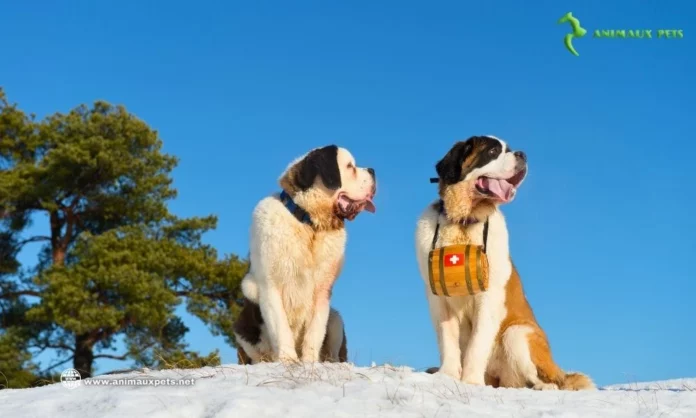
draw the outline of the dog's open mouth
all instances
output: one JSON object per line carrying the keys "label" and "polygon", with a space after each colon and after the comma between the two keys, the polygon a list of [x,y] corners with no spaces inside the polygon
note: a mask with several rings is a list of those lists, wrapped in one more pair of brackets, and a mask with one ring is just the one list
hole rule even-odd
{"label": "dog's open mouth", "polygon": [[479,177],[476,182],[476,188],[478,192],[486,196],[505,202],[509,202],[515,195],[517,188],[524,178],[527,172],[526,168],[519,171],[514,175],[507,179],[499,179],[488,177]]}
{"label": "dog's open mouth", "polygon": [[338,197],[336,203],[336,208],[339,215],[352,221],[361,211],[365,210],[375,214],[376,208],[372,200],[374,195],[367,196],[364,200],[356,200],[352,199],[342,192]]}

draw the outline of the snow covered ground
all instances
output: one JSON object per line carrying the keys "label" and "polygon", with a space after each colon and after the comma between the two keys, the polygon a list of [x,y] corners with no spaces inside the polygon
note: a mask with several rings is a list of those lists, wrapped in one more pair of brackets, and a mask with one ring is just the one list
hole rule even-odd
{"label": "snow covered ground", "polygon": [[[389,366],[355,367],[345,364],[294,365],[265,364],[247,367],[235,365],[190,370],[140,371],[98,377],[99,382],[82,380],[78,387],[70,389],[59,383],[32,389],[0,391],[0,417],[26,418],[43,417],[180,417],[184,418],[341,417],[669,417],[696,417],[696,378],[610,386],[597,391],[575,392],[518,390],[467,386],[447,378]],[[153,379],[169,379],[187,385],[186,379],[195,379],[190,386],[155,386]],[[136,379],[151,386],[135,386],[132,380],[129,386],[113,386],[120,379]]]}

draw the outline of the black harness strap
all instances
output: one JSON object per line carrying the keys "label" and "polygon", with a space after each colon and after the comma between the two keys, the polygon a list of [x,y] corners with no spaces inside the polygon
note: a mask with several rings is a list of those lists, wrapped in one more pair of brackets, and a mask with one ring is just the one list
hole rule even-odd
{"label": "black harness strap", "polygon": [[439,231],[440,225],[439,218],[441,214],[442,214],[444,209],[444,205],[442,201],[439,202],[439,207],[436,226],[434,235],[431,247],[431,250],[434,250],[439,236]]}
{"label": "black harness strap", "polygon": [[[439,219],[440,215],[444,214],[444,203],[441,199],[438,203],[439,208],[438,211],[438,216],[434,236],[432,241],[431,250],[435,250],[439,235],[440,222]],[[482,249],[483,253],[486,253],[487,249],[488,234],[489,226],[489,221],[488,216],[484,222],[483,229],[483,244]],[[459,222],[464,226],[473,224],[473,222],[468,222],[468,220],[463,220],[465,221]]]}
{"label": "black harness strap", "polygon": [[488,233],[489,225],[489,221],[487,217],[483,227],[483,247],[482,249],[484,253],[486,253],[487,247]]}

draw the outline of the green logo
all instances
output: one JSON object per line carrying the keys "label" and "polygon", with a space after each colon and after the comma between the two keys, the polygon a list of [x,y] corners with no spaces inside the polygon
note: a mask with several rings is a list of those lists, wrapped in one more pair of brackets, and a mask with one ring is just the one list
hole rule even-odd
{"label": "green logo", "polygon": [[574,38],[579,38],[584,36],[588,32],[580,26],[580,22],[577,18],[573,17],[572,12],[569,12],[559,19],[558,24],[569,22],[573,31],[564,37],[564,43],[567,49],[575,56],[580,56],[573,46],[572,42]]}
{"label": "green logo", "polygon": [[[612,29],[593,29],[592,39],[622,40],[655,39],[684,39],[684,32],[682,29],[672,28],[644,29],[636,28],[627,29],[617,28]],[[573,40],[585,36],[588,31],[580,25],[580,21],[573,16],[571,12],[568,12],[558,20],[558,24],[570,23],[572,32],[565,35],[564,40],[565,46],[570,53],[576,56],[580,56],[572,44]],[[653,33],[656,33],[656,37],[653,37]]]}

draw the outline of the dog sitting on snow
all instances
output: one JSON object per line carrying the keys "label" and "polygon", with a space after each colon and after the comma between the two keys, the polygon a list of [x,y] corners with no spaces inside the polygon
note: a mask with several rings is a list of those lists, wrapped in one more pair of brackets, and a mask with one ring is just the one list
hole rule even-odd
{"label": "dog sitting on snow", "polygon": [[376,192],[375,171],[370,168],[359,168],[349,150],[333,145],[315,149],[292,163],[280,178],[281,193],[265,198],[258,203],[252,217],[250,248],[250,270],[241,283],[245,299],[242,311],[234,327],[240,363],[253,364],[262,361],[347,361],[347,348],[343,321],[337,311],[329,307],[333,285],[342,268],[346,240],[345,219],[352,220],[363,210],[376,211],[372,200]]}
{"label": "dog sitting on snow", "polygon": [[[551,389],[577,390],[594,388],[592,381],[582,373],[566,373],[553,361],[547,337],[537,322],[524,294],[520,278],[510,258],[506,223],[499,206],[511,202],[527,174],[526,155],[520,151],[513,152],[504,141],[490,136],[476,136],[455,144],[436,166],[438,177],[440,199],[426,209],[418,221],[416,231],[416,252],[421,275],[426,284],[426,292],[431,316],[437,336],[441,362],[438,372],[475,385],[488,384],[497,387],[526,387],[540,390]],[[429,253],[433,248],[459,244],[483,245],[484,237],[489,266],[489,288],[484,292],[469,296],[435,296],[429,284]]]}

